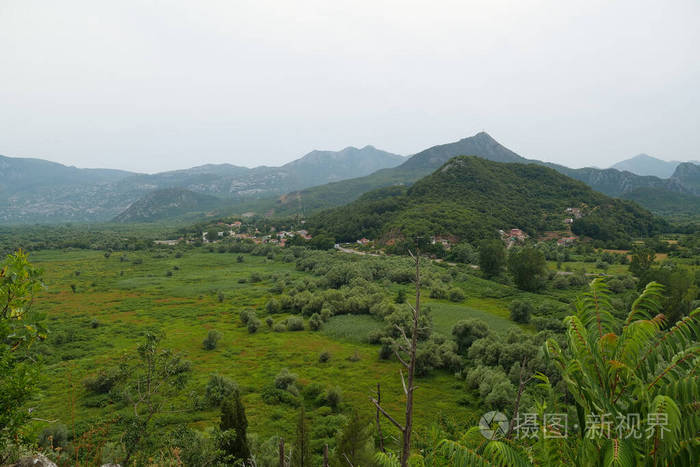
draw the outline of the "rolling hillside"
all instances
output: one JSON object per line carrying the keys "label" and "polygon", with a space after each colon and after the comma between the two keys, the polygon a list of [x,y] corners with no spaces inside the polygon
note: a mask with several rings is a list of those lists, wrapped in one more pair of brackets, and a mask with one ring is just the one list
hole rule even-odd
{"label": "rolling hillside", "polygon": [[533,236],[546,230],[563,229],[568,206],[581,208],[588,223],[594,218],[599,229],[593,236],[602,240],[612,240],[652,234],[663,228],[664,222],[632,203],[612,198],[596,192],[584,184],[538,164],[513,164],[494,162],[479,158],[462,156],[452,159],[430,175],[418,181],[410,187],[389,187],[370,192],[351,204],[322,212],[311,218],[309,224],[318,232],[328,232],[340,241],[353,241],[361,237],[387,240],[394,238],[440,235],[471,241],[496,236],[499,229],[519,228]]}

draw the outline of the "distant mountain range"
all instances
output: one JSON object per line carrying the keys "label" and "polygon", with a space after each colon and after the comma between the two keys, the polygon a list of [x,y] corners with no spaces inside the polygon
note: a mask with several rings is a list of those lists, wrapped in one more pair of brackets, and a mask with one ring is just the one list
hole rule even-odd
{"label": "distant mountain range", "polygon": [[80,169],[38,159],[0,157],[0,223],[37,223],[109,221],[113,218],[131,220],[135,211],[125,212],[136,201],[139,213],[150,212],[145,206],[165,199],[160,196],[151,196],[149,192],[167,188],[178,188],[229,200],[228,205],[245,200],[276,196],[306,187],[369,174],[383,168],[393,167],[405,161],[404,157],[368,146],[359,149],[352,146],[339,151],[314,151],[299,159],[279,167],[258,167],[253,169],[226,164],[209,165],[148,175],[116,170]]}
{"label": "distant mountain range", "polygon": [[[360,149],[352,147],[339,151],[315,151],[280,167],[245,168],[228,164],[208,165],[148,175],[115,170],[79,169],[37,159],[0,157],[0,223],[99,222],[113,220],[121,222],[149,221],[205,212],[228,215],[250,212],[268,215],[308,215],[353,201],[368,191],[387,186],[407,186],[428,175],[455,156],[471,155],[497,162],[545,165],[606,195],[634,200],[654,212],[666,215],[700,215],[700,176],[697,164],[679,162],[670,177],[640,176],[629,171],[591,168],[573,169],[559,165],[525,158],[502,145],[485,132],[455,142],[431,147],[408,158],[366,146]],[[189,191],[189,196],[179,190],[177,210],[160,190],[173,188]],[[209,195],[225,201],[216,203],[193,194]]]}
{"label": "distant mountain range", "polygon": [[[328,233],[340,241],[351,241],[365,237],[387,242],[437,235],[471,242],[496,236],[498,230],[522,229],[533,237],[545,231],[565,230],[566,208],[579,208],[585,217],[573,223],[575,233],[580,226],[583,234],[604,241],[628,241],[630,237],[652,235],[661,231],[666,223],[630,201],[615,199],[595,191],[588,186],[540,164],[514,164],[490,161],[472,156],[450,158],[445,164],[409,187],[387,187],[368,192],[353,203],[324,211],[310,217],[307,224],[315,233]],[[587,229],[592,220],[596,228]]]}
{"label": "distant mountain range", "polygon": [[[646,176],[655,176],[661,178],[668,178],[673,175],[678,165],[683,162],[677,161],[666,161],[644,154],[640,154],[629,159],[618,162],[610,167],[622,171],[627,171],[637,175]],[[699,165],[700,161],[689,161]]]}
{"label": "distant mountain range", "polygon": [[[591,168],[573,169],[560,165],[525,158],[503,146],[484,131],[472,136],[452,143],[431,147],[410,157],[406,162],[394,168],[381,170],[367,176],[309,188],[288,194],[263,206],[265,211],[273,210],[279,215],[288,215],[300,211],[308,215],[321,210],[341,205],[358,198],[364,193],[373,189],[395,185],[409,185],[432,172],[453,157],[464,155],[472,155],[496,162],[511,162],[542,165],[552,168],[565,175],[585,183],[595,190],[610,196],[632,199],[644,203],[648,197],[640,197],[637,190],[644,189],[649,193],[657,193],[666,199],[666,207],[672,206],[674,201],[682,211],[700,212],[700,191],[698,185],[697,165],[690,163],[681,163],[670,178],[666,179],[650,176],[641,176],[615,169],[601,169]],[[675,214],[675,211],[658,211],[665,214]],[[650,203],[648,208],[655,209],[654,203]],[[687,206],[688,199],[696,201]]]}

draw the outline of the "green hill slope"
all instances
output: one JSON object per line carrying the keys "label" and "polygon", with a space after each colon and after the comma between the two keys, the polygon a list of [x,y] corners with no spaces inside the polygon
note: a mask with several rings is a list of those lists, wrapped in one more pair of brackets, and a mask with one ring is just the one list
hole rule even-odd
{"label": "green hill slope", "polygon": [[181,188],[166,188],[152,191],[132,204],[123,212],[114,218],[114,222],[124,223],[133,222],[151,222],[166,219],[176,218],[194,212],[203,212],[218,208],[229,202],[213,196],[197,193]]}
{"label": "green hill slope", "polygon": [[552,169],[535,164],[515,164],[494,162],[475,157],[455,157],[432,174],[418,181],[411,187],[389,187],[368,193],[349,205],[325,211],[311,218],[308,222],[316,232],[328,232],[340,241],[353,241],[362,237],[381,239],[435,235],[454,236],[461,240],[471,241],[496,236],[499,229],[519,228],[531,235],[547,230],[563,229],[567,207],[581,207],[585,217],[573,225],[575,230],[579,223],[588,235],[606,242],[627,239],[631,236],[649,235],[661,230],[665,223],[634,203],[612,198],[594,191],[583,183],[565,176]]}

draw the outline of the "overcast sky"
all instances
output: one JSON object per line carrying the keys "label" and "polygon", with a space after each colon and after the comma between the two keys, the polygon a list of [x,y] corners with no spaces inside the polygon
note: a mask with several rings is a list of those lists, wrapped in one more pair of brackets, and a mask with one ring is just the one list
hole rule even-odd
{"label": "overcast sky", "polygon": [[400,154],[412,154],[433,145],[454,141],[483,130],[521,155],[575,166],[605,166],[642,152],[666,159],[700,159],[700,0],[409,1],[137,0],[0,0],[0,155],[38,157],[81,167],[108,167],[150,172],[222,162],[248,166],[283,164],[312,150],[371,145]]}

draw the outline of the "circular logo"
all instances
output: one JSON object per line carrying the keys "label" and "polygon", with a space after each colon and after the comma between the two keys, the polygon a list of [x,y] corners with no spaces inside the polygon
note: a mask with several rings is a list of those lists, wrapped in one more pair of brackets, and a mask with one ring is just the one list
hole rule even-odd
{"label": "circular logo", "polygon": [[507,418],[503,413],[496,411],[490,411],[481,416],[479,423],[479,428],[481,433],[486,439],[493,440],[502,438],[507,434],[509,427],[509,423]]}

